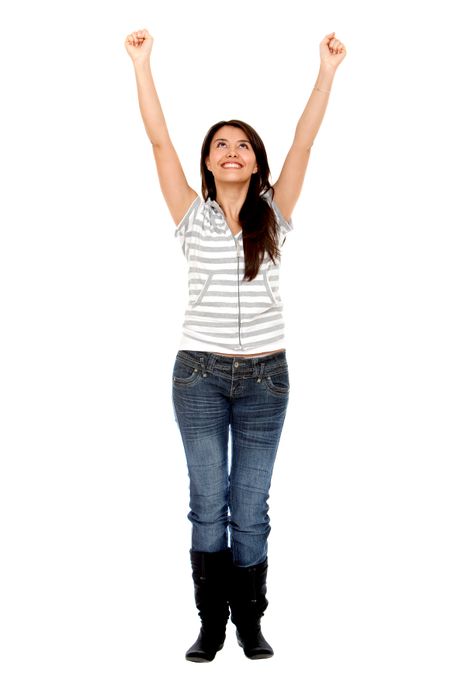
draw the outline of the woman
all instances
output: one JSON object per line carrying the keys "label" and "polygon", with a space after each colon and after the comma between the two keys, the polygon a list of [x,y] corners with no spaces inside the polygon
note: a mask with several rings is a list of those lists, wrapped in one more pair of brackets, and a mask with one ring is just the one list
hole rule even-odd
{"label": "woman", "polygon": [[[202,198],[189,186],[170,138],[151,73],[150,60],[153,39],[146,29],[128,34],[124,45],[134,64],[140,108],[146,131],[152,144],[162,192],[177,228],[176,232],[189,265],[189,299],[182,331],[182,338],[173,369],[173,407],[185,450],[190,482],[190,511],[188,517],[192,525],[192,545],[190,555],[196,603],[202,623],[198,639],[186,653],[188,661],[211,661],[223,646],[228,618],[235,624],[238,642],[249,659],[269,658],[274,653],[261,631],[260,620],[266,608],[267,541],[270,530],[267,502],[276,453],[287,409],[289,386],[281,299],[278,290],[279,256],[287,233],[292,229],[291,214],[299,197],[312,146],[325,112],[335,71],[345,56],[345,46],[330,33],[320,42],[320,70],[312,93],[297,126],[294,139],[278,180],[272,187],[269,182],[270,172],[264,145],[253,127],[239,120],[220,121],[211,127],[204,140],[201,154]],[[232,460],[228,469],[228,437],[231,428]]]}

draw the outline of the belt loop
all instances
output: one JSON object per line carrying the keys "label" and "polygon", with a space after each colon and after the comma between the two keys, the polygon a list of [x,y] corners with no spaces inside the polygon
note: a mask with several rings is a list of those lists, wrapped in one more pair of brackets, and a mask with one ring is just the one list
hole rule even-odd
{"label": "belt loop", "polygon": [[265,363],[266,362],[262,361],[261,362],[259,365],[259,372],[257,381],[260,382],[262,378],[264,369]]}
{"label": "belt loop", "polygon": [[213,372],[214,366],[215,360],[216,362],[217,356],[213,353],[212,352],[208,354],[208,355],[206,367],[206,370],[212,374]]}
{"label": "belt loop", "polygon": [[202,371],[202,376],[205,377],[206,377],[205,368],[205,357],[204,355],[200,355],[199,358]]}

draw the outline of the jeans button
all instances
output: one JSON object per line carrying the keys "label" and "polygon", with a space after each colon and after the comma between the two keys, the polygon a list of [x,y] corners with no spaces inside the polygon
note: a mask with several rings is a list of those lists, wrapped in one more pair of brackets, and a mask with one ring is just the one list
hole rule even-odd
{"label": "jeans button", "polygon": [[239,363],[237,362],[235,362],[234,367],[237,368],[239,367]]}

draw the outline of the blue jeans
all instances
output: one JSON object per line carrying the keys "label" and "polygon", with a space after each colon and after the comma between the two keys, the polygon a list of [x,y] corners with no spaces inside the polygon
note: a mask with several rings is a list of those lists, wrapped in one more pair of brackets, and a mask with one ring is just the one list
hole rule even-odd
{"label": "blue jeans", "polygon": [[[192,551],[217,552],[231,546],[234,564],[243,567],[260,564],[267,556],[267,541],[270,529],[267,503],[275,459],[286,413],[290,388],[286,351],[255,357],[246,358],[220,355],[204,351],[178,350],[173,370],[172,397],[175,416],[181,435],[186,457],[189,477],[190,507],[188,518],[192,524]],[[230,427],[232,444],[231,462],[228,456],[228,444]]]}

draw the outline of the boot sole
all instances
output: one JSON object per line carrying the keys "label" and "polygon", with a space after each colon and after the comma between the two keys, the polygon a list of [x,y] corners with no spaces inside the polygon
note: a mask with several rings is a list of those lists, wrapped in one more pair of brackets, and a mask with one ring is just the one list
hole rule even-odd
{"label": "boot sole", "polygon": [[200,663],[210,662],[214,659],[210,659],[199,657],[185,657],[188,661]]}
{"label": "boot sole", "polygon": [[244,651],[245,656],[251,660],[257,660],[271,658],[274,654],[261,653],[259,654],[249,655],[245,652],[244,645],[240,639],[238,638],[237,640],[238,644]]}
{"label": "boot sole", "polygon": [[215,657],[218,652],[223,648],[223,644],[218,647],[218,648],[216,652],[212,658],[203,657],[199,655],[197,656],[193,655],[191,656],[185,655],[185,659],[189,661],[200,663],[205,662],[211,662]]}

